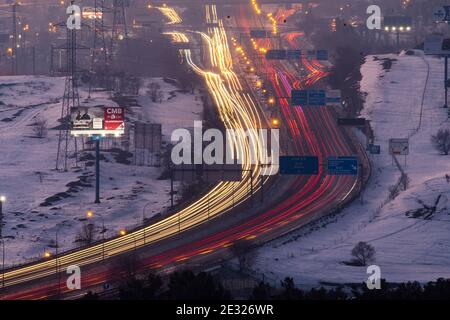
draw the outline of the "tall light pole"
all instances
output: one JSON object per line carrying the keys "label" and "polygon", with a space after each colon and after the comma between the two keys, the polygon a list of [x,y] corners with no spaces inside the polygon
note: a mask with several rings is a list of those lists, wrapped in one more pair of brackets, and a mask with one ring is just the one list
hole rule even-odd
{"label": "tall light pole", "polygon": [[3,204],[6,200],[6,197],[2,195],[1,197],[0,195],[0,239],[2,239],[2,235],[3,219]]}
{"label": "tall light pole", "polygon": [[[100,215],[100,217],[102,221],[102,232],[101,230],[102,238],[102,260],[104,260],[105,256],[105,234],[106,230],[105,228],[104,219],[102,215]],[[93,218],[94,216],[94,212],[90,210],[86,213],[86,217],[89,219]]]}
{"label": "tall light pole", "polygon": [[5,246],[2,232],[3,222],[3,203],[6,201],[6,197],[2,195],[1,197],[0,195],[0,240],[2,243],[2,288],[4,287],[5,273],[4,275],[5,265]]}
{"label": "tall light pole", "polygon": [[384,19],[384,30],[387,32],[392,32],[396,33],[397,51],[400,52],[400,35],[401,33],[410,32],[412,29],[412,21],[411,17],[405,16],[385,16]]}

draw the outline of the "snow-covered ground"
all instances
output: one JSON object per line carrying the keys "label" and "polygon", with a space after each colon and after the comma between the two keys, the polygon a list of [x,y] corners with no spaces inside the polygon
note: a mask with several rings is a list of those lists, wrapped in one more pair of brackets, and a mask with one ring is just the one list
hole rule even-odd
{"label": "snow-covered ground", "polygon": [[[367,92],[366,103],[362,115],[370,120],[375,132],[375,143],[381,145],[381,155],[372,155],[373,174],[363,197],[363,204],[359,198],[340,214],[319,221],[308,227],[270,243],[259,249],[255,270],[277,283],[286,276],[292,276],[298,285],[314,286],[320,283],[360,283],[367,280],[366,268],[344,264],[352,259],[350,252],[358,241],[364,241],[373,245],[376,251],[376,264],[381,267],[382,277],[394,283],[413,280],[424,281],[435,280],[440,277],[450,278],[450,218],[449,211],[450,185],[444,176],[450,173],[450,157],[439,154],[430,143],[430,138],[440,128],[449,128],[447,109],[443,109],[443,60],[431,57],[424,57],[420,50],[413,56],[383,55],[379,59],[396,59],[390,70],[383,70],[382,64],[384,60],[378,60],[369,55],[362,69],[363,78],[361,84],[362,91]],[[398,182],[400,173],[388,153],[388,139],[393,138],[404,138],[410,137],[410,152],[405,165],[404,158],[400,156],[399,161],[410,179],[408,190],[401,192],[394,200],[389,200],[389,188]],[[422,123],[419,128],[422,98],[424,94]],[[425,208],[436,206],[435,212]]]}
{"label": "snow-covered ground", "polygon": [[[170,181],[157,179],[161,174],[161,168],[129,165],[117,163],[115,153],[101,152],[105,159],[101,164],[101,204],[94,204],[94,167],[91,161],[80,162],[80,169],[72,168],[67,172],[55,171],[58,130],[49,130],[46,138],[36,138],[31,125],[39,118],[47,120],[49,129],[57,126],[61,111],[61,100],[64,90],[64,78],[19,76],[17,77],[0,77],[0,195],[5,195],[3,236],[6,240],[6,265],[24,262],[31,258],[42,256],[44,250],[52,250],[57,232],[59,249],[62,251],[79,246],[74,241],[86,220],[86,211],[93,210],[96,237],[99,238],[103,219],[106,230],[106,237],[116,235],[121,228],[130,228],[142,222],[144,206],[147,219],[163,211],[170,206]],[[177,88],[159,79],[145,79],[138,100],[139,107],[133,107],[127,111],[127,121],[139,120],[163,124],[163,140],[168,141],[172,130],[179,127],[192,127],[194,121],[202,118],[202,103],[198,95],[179,93]],[[105,93],[95,93],[92,101],[87,103],[84,99],[88,94],[82,89],[80,93],[82,104],[89,105],[114,104]],[[162,93],[162,103],[153,103],[147,93],[147,85],[152,82],[160,83]],[[58,198],[49,199],[45,206],[46,199],[61,193]]]}

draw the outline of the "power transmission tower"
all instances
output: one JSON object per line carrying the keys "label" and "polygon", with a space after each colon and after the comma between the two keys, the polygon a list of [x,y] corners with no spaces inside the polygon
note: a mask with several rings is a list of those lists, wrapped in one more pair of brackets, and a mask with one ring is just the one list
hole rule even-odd
{"label": "power transmission tower", "polygon": [[79,94],[76,76],[77,68],[76,64],[77,58],[76,29],[71,29],[67,28],[67,32],[66,47],[64,48],[66,51],[66,71],[65,88],[62,105],[61,116],[60,120],[61,124],[59,132],[59,136],[57,154],[56,169],[67,171],[68,165],[68,159],[71,157],[75,159],[75,165],[77,165],[77,143],[76,138],[70,135],[70,120],[71,108],[78,107],[80,106]]}
{"label": "power transmission tower", "polygon": [[89,82],[89,93],[88,98],[90,98],[93,84],[93,78],[95,74],[99,71],[105,73],[109,62],[108,57],[108,51],[106,38],[107,28],[104,23],[105,19],[105,13],[110,12],[109,8],[105,6],[105,0],[95,0],[94,9],[93,37],[93,42],[91,54],[91,63],[90,70],[91,78]]}
{"label": "power transmission tower", "polygon": [[113,17],[112,34],[110,50],[111,55],[114,55],[115,51],[117,48],[118,41],[127,40],[128,38],[128,34],[126,18],[126,10],[125,8],[129,6],[129,0],[113,0]]}

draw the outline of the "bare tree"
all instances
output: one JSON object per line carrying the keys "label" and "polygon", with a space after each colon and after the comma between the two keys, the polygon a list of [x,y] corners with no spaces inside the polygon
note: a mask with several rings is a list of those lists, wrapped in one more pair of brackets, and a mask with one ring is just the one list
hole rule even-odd
{"label": "bare tree", "polygon": [[358,242],[360,243],[356,244],[354,248],[352,249],[351,254],[354,258],[353,262],[354,262],[362,266],[366,266],[367,263],[375,261],[375,250],[373,246],[365,242]]}
{"label": "bare tree", "polygon": [[436,149],[440,152],[446,155],[448,155],[450,151],[450,131],[447,129],[439,129],[439,130],[436,135],[431,136],[431,141]]}
{"label": "bare tree", "polygon": [[148,87],[149,89],[149,95],[153,102],[156,102],[162,100],[162,95],[161,88],[160,84],[156,83],[150,83]]}
{"label": "bare tree", "polygon": [[89,245],[93,243],[95,239],[95,225],[92,223],[88,223],[90,224],[85,223],[77,237],[77,241],[81,243],[83,245]]}
{"label": "bare tree", "polygon": [[244,240],[239,240],[234,242],[230,249],[234,256],[236,256],[238,260],[240,272],[250,271],[256,260],[257,256],[256,251],[252,248],[251,244]]}
{"label": "bare tree", "polygon": [[39,138],[45,138],[47,135],[48,131],[48,127],[47,120],[36,116],[35,121],[32,126],[33,126],[33,131],[36,137]]}

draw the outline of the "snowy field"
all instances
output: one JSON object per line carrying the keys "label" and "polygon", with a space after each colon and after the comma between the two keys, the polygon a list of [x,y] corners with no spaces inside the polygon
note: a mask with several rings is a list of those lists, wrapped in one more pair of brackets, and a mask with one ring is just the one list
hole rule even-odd
{"label": "snowy field", "polygon": [[[32,257],[41,257],[45,250],[55,251],[56,232],[58,235],[59,252],[81,245],[76,239],[86,221],[86,212],[91,209],[94,213],[95,238],[101,238],[100,232],[104,221],[107,237],[116,235],[121,228],[131,228],[142,222],[144,213],[147,219],[163,211],[170,206],[170,180],[159,180],[162,168],[128,165],[117,160],[117,154],[109,152],[102,152],[103,160],[101,164],[101,204],[94,204],[94,188],[95,182],[92,152],[88,153],[87,159],[79,164],[79,168],[71,168],[66,172],[55,171],[58,131],[49,129],[59,125],[57,121],[61,113],[61,100],[64,90],[64,78],[20,76],[17,77],[0,77],[0,194],[8,197],[4,207],[4,220],[3,235],[6,240],[6,264],[10,265],[25,262]],[[202,116],[202,103],[198,95],[179,93],[177,88],[159,79],[146,79],[143,84],[137,101],[138,105],[127,110],[127,120],[149,121],[153,123],[161,123],[163,127],[163,140],[168,141],[172,130],[179,127],[192,127],[194,120],[200,120]],[[81,89],[80,93],[82,105],[116,105],[108,97],[107,93],[95,93],[92,100],[86,101],[87,93]],[[37,138],[32,125],[38,118],[47,120],[49,128],[47,137]],[[157,82],[161,88],[161,102],[153,103],[148,94],[148,83]]]}
{"label": "snowy field", "polygon": [[[357,200],[337,216],[326,218],[294,233],[272,242],[259,249],[255,270],[276,284],[286,276],[294,277],[295,283],[301,286],[309,287],[322,283],[360,283],[367,280],[366,268],[350,266],[344,263],[352,259],[350,252],[358,241],[364,241],[373,245],[376,251],[376,264],[381,267],[382,277],[392,282],[416,280],[426,282],[441,277],[450,278],[450,218],[449,211],[450,185],[444,176],[450,173],[450,157],[439,154],[430,143],[430,138],[440,128],[449,128],[446,109],[442,108],[444,99],[443,78],[443,60],[431,57],[424,57],[420,50],[414,56],[396,55],[368,56],[362,70],[361,90],[367,93],[365,108],[361,115],[370,120],[375,132],[375,143],[381,145],[381,155],[372,155],[373,175],[362,198]],[[397,183],[400,173],[388,153],[388,139],[393,138],[405,138],[410,138],[410,154],[406,160],[399,156],[399,162],[410,179],[408,188],[393,199],[389,199],[389,188]],[[383,70],[383,62],[387,59],[395,59],[390,70]],[[422,121],[420,122],[422,96],[424,99]]]}

